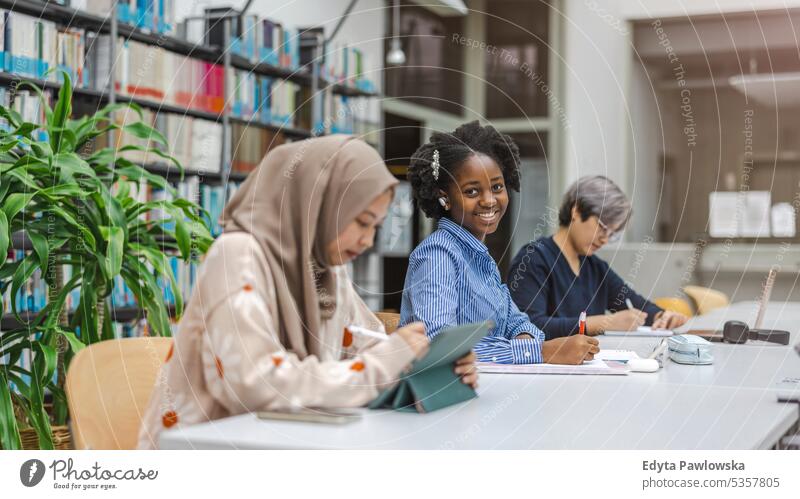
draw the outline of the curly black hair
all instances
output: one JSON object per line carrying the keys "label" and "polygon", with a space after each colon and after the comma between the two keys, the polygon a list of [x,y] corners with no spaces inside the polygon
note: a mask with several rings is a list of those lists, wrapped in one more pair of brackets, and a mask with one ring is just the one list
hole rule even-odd
{"label": "curly black hair", "polygon": [[[447,216],[447,212],[439,203],[439,189],[446,190],[448,184],[452,179],[455,172],[468,158],[475,154],[483,154],[493,159],[501,168],[506,186],[519,192],[520,186],[520,157],[518,147],[509,136],[501,133],[490,125],[481,126],[477,120],[461,125],[453,133],[434,132],[428,142],[420,147],[412,156],[408,172],[414,196],[419,206],[427,217],[437,219]],[[434,178],[432,168],[434,150],[438,150],[440,167],[438,181]]]}

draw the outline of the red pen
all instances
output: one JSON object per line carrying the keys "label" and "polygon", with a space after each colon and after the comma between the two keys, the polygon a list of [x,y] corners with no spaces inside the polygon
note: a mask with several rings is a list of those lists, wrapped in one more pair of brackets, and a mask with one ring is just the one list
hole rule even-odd
{"label": "red pen", "polygon": [[579,332],[580,336],[585,334],[586,324],[586,312],[584,311],[580,313],[579,324]]}

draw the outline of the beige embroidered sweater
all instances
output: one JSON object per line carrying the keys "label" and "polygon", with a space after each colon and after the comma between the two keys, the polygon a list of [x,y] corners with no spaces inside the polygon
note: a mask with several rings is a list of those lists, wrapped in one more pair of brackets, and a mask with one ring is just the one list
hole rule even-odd
{"label": "beige embroidered sweater", "polygon": [[337,267],[336,311],[331,318],[322,322],[320,334],[324,349],[319,357],[311,356],[300,359],[279,342],[274,282],[262,250],[253,237],[245,232],[221,235],[213,244],[199,272],[197,281],[143,417],[139,435],[139,449],[156,449],[160,432],[181,425],[189,425],[252,411],[297,407],[352,407],[364,405],[398,380],[398,375],[413,361],[413,351],[399,335],[392,335],[388,341],[378,343],[344,333],[344,326],[351,324],[382,330],[382,326],[357,294],[343,267]]}

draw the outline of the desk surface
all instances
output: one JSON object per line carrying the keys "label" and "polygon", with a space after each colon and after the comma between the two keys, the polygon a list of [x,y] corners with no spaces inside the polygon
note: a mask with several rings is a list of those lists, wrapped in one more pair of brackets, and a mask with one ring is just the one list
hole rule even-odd
{"label": "desk surface", "polygon": [[[589,376],[481,374],[479,397],[463,404],[423,415],[386,411],[365,411],[362,420],[342,426],[260,420],[248,414],[161,433],[160,447],[168,449],[206,448],[289,449],[323,448],[370,449],[733,449],[768,448],[799,419],[797,405],[777,403],[773,385],[785,378],[800,378],[800,359],[791,347],[799,340],[800,302],[770,305],[764,326],[792,331],[790,347],[751,343],[744,345],[714,344],[715,364],[708,366],[684,366],[667,361],[658,374],[634,373],[627,376]],[[706,329],[720,327],[725,320],[738,319],[753,323],[757,306],[752,302],[742,302],[693,320],[689,328]],[[629,348],[644,356],[657,344],[656,338],[600,338],[602,348]]]}

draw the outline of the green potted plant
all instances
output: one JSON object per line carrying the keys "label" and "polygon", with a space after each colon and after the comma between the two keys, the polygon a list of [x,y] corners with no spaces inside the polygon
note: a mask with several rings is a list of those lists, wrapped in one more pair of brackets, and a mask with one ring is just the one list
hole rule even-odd
{"label": "green potted plant", "polygon": [[[118,275],[122,277],[145,314],[152,335],[170,335],[169,313],[157,275],[167,280],[175,292],[175,315],[181,316],[183,305],[174,273],[168,264],[168,256],[175,253],[185,262],[196,261],[213,242],[198,205],[177,197],[175,189],[164,179],[125,158],[126,152],[144,150],[174,164],[183,173],[183,168],[174,158],[156,147],[131,145],[90,150],[92,142],[108,133],[124,133],[166,147],[164,135],[142,121],[122,126],[109,121],[112,113],[124,110],[142,115],[136,104],[110,104],[92,115],[71,119],[72,86],[66,73],[54,107],[50,109],[39,87],[24,81],[19,87],[28,87],[38,94],[46,116],[43,124],[25,122],[16,111],[0,106],[0,116],[8,122],[9,130],[0,132],[0,294],[9,289],[13,298],[38,268],[48,288],[47,304],[37,314],[21,317],[12,299],[11,311],[22,326],[0,333],[0,447],[7,449],[22,448],[21,431],[35,432],[40,448],[54,448],[53,425],[64,430],[68,415],[63,386],[68,360],[82,347],[113,336],[108,299]],[[143,183],[168,191],[173,199],[141,202],[131,195],[131,183]],[[6,262],[12,234],[23,231],[33,249],[20,261]],[[79,289],[80,300],[71,316],[67,315],[67,296]],[[52,393],[52,407],[49,412],[45,406],[45,392]],[[46,131],[47,140],[36,140],[37,129]],[[156,211],[162,216],[154,220],[141,216]],[[30,359],[27,369],[17,364],[21,357]],[[72,267],[71,277],[64,279],[64,266]]]}

